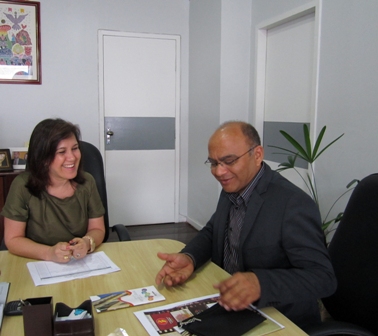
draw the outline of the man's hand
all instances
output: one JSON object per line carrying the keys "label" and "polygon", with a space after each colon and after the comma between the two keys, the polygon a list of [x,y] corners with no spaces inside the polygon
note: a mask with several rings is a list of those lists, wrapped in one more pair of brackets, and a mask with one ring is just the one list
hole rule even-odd
{"label": "man's hand", "polygon": [[178,253],[170,254],[158,252],[157,256],[161,259],[167,261],[157,275],[155,279],[156,284],[160,285],[163,280],[166,286],[172,286],[184,283],[190,276],[194,272],[194,267],[192,259],[187,255],[182,253]]}
{"label": "man's hand", "polygon": [[214,284],[214,288],[219,289],[220,293],[219,304],[227,310],[232,310],[236,311],[245,309],[252,303],[259,299],[261,294],[261,289],[259,281],[257,277],[254,273],[250,272],[238,272],[229,278],[215,285]]}

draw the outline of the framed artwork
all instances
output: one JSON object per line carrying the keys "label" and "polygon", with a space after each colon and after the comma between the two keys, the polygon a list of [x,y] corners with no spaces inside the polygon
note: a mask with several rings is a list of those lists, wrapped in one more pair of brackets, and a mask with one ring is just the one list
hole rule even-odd
{"label": "framed artwork", "polygon": [[9,149],[0,149],[0,172],[14,171],[13,170],[12,164],[11,160],[10,151]]}
{"label": "framed artwork", "polygon": [[17,84],[41,84],[40,21],[40,3],[32,1],[6,1],[0,0],[0,83]]}
{"label": "framed artwork", "polygon": [[13,147],[15,148],[10,148],[11,162],[14,170],[15,169],[25,169],[26,167],[26,163],[28,151],[28,148],[26,147]]}

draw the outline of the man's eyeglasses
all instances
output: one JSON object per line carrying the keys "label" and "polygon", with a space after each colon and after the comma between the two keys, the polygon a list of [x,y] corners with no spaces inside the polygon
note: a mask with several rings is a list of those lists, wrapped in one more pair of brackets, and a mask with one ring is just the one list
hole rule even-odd
{"label": "man's eyeglasses", "polygon": [[254,145],[256,146],[251,147],[248,151],[241,155],[237,157],[229,157],[223,160],[218,161],[211,159],[207,159],[204,163],[209,167],[212,169],[214,169],[219,165],[221,165],[223,167],[229,167],[235,164],[237,161],[239,159],[251,151],[255,149],[258,145]]}

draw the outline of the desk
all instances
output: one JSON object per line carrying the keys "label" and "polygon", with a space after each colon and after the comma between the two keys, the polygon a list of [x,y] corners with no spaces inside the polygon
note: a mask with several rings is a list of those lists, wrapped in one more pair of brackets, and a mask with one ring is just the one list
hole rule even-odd
{"label": "desk", "polygon": [[[98,248],[99,252],[103,250],[122,271],[114,273],[45,286],[35,287],[25,263],[33,260],[15,256],[6,251],[0,252],[0,266],[1,272],[0,281],[11,282],[8,301],[35,297],[53,296],[54,310],[56,302],[63,302],[71,307],[75,307],[93,295],[154,285],[155,276],[164,263],[156,255],[158,251],[171,253],[181,250],[184,245],[180,242],[166,239],[156,239],[125,242],[105,243]],[[130,336],[137,336],[148,335],[133,313],[135,311],[157,307],[175,302],[217,293],[211,285],[225,279],[229,276],[226,272],[214,264],[210,262],[196,272],[194,277],[181,286],[170,288],[157,288],[166,297],[165,301],[98,314],[94,313],[96,336],[106,336],[117,328],[124,328]],[[275,336],[292,336],[307,335],[283,315],[273,308],[265,308],[265,312],[286,327],[270,335]],[[1,333],[5,336],[10,335],[14,336],[23,335],[23,323],[22,316],[11,317],[5,316]]]}

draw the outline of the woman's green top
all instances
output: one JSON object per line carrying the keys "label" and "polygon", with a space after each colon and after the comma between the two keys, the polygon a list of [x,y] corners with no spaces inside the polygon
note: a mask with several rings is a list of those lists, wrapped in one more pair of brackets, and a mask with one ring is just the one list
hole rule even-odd
{"label": "woman's green top", "polygon": [[17,176],[12,184],[3,209],[1,213],[4,217],[21,222],[26,222],[26,229],[25,236],[36,242],[52,246],[59,242],[67,242],[76,237],[83,237],[87,232],[89,218],[97,218],[103,216],[105,211],[93,177],[88,173],[84,173],[86,180],[84,184],[77,184],[76,189],[73,196],[62,199],[53,196],[44,191],[40,199],[32,195],[25,186],[28,180],[29,173],[25,172]]}

